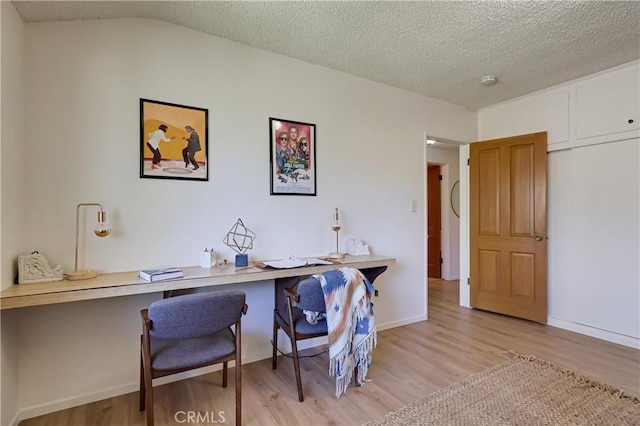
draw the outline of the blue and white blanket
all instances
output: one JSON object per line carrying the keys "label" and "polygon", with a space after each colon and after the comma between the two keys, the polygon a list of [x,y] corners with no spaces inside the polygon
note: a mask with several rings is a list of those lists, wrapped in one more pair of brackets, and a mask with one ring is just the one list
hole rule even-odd
{"label": "blue and white blanket", "polygon": [[376,330],[371,298],[374,288],[364,275],[357,269],[345,267],[337,270],[315,275],[321,284],[325,300],[329,342],[329,374],[336,377],[336,398],[346,391],[351,380],[355,368],[357,386],[363,384],[371,361],[371,353],[377,342]]}

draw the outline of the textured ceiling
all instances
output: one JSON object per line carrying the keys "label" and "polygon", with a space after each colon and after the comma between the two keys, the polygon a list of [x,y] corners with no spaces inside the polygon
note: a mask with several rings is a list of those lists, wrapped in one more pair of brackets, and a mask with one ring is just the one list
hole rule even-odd
{"label": "textured ceiling", "polygon": [[[63,21],[86,19],[145,18],[165,21],[410,91],[476,109],[565,82],[640,58],[640,2],[636,1],[382,1],[351,1],[347,2],[311,1],[232,2],[210,1],[13,1],[24,22]],[[480,86],[479,79],[486,74],[497,75],[498,83],[491,87]]]}

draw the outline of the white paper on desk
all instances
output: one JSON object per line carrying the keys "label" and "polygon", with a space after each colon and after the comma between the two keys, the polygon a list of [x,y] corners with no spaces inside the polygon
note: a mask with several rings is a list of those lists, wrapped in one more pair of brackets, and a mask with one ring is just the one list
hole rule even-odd
{"label": "white paper on desk", "polygon": [[292,257],[291,258],[273,261],[267,261],[261,262],[265,265],[274,268],[282,269],[293,268],[315,265],[330,265],[333,263],[331,262],[320,259],[311,257],[310,258],[298,257]]}

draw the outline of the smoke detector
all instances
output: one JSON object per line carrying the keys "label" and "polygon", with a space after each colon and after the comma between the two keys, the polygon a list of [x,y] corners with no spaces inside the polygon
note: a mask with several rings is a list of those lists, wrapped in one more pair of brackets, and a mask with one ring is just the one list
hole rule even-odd
{"label": "smoke detector", "polygon": [[485,76],[480,79],[480,83],[485,86],[491,86],[495,84],[496,84],[497,80],[496,76],[488,75],[486,76]]}

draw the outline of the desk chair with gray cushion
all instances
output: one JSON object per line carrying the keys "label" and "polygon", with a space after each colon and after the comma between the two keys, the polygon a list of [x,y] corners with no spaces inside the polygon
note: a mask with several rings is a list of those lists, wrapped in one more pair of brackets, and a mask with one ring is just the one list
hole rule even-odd
{"label": "desk chair with gray cushion", "polygon": [[[278,330],[282,329],[290,339],[299,401],[303,403],[304,399],[300,370],[300,365],[297,345],[297,341],[329,335],[326,318],[319,319],[316,324],[310,324],[302,311],[309,311],[325,313],[326,309],[321,283],[314,277],[301,280],[297,278],[287,278],[276,280],[273,334],[272,368],[277,370]],[[386,270],[388,266],[382,266],[360,270],[371,283]]]}
{"label": "desk chair with gray cushion", "polygon": [[172,297],[154,302],[148,308],[141,311],[143,330],[141,338],[140,385],[140,411],[147,410],[147,425],[152,426],[154,422],[153,391],[153,379],[223,362],[223,387],[227,387],[227,361],[235,361],[236,400],[236,424],[241,425],[241,316],[246,313],[245,293],[240,291],[215,291]]}

